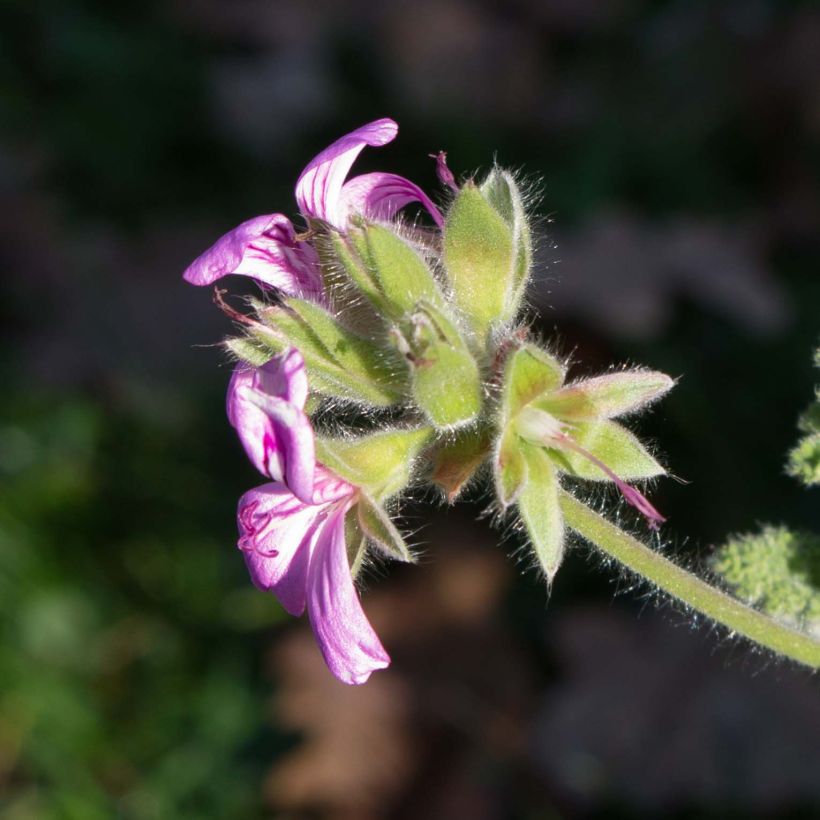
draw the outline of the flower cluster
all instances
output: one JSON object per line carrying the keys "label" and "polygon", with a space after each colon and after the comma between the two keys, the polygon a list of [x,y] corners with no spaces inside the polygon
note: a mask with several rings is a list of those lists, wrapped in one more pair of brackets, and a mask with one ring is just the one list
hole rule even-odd
{"label": "flower cluster", "polygon": [[[250,219],[226,235],[190,265],[183,277],[195,285],[209,285],[229,273],[250,276],[259,283],[263,298],[251,300],[253,315],[240,317],[245,334],[226,343],[238,363],[228,390],[228,416],[254,466],[271,481],[243,495],[238,506],[239,545],[255,585],[276,595],[286,611],[297,616],[306,610],[328,667],[342,682],[361,683],[390,660],[363,612],[353,581],[372,551],[406,562],[413,558],[392,518],[399,500],[412,484],[434,484],[451,504],[485,465],[492,471],[499,511],[516,511],[546,577],[552,582],[561,560],[566,532],[561,506],[562,476],[613,483],[654,528],[664,519],[630,482],[663,474],[663,468],[614,417],[636,411],[664,394],[674,382],[663,374],[639,369],[566,384],[565,365],[531,339],[520,319],[532,262],[530,226],[518,186],[510,173],[495,167],[480,184],[470,179],[459,186],[442,153],[434,155],[446,205],[441,211],[417,185],[395,174],[373,173],[347,178],[353,162],[364,146],[383,146],[397,135],[394,121],[381,118],[342,137],[312,160],[296,182],[296,200],[306,228],[299,233],[289,218],[279,213]],[[402,215],[411,204],[422,213],[414,222]]]}

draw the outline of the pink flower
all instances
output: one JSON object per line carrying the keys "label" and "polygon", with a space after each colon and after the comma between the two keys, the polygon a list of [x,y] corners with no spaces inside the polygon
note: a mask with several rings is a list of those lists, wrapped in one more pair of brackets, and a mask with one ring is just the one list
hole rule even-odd
{"label": "pink flower", "polygon": [[[443,226],[443,219],[437,208],[418,186],[401,176],[380,172],[360,175],[345,181],[353,163],[365,145],[382,146],[396,138],[398,126],[392,119],[383,118],[365,125],[339,139],[309,162],[296,183],[296,198],[302,217],[322,220],[343,231],[351,215],[360,214],[372,219],[391,220],[401,208],[412,202],[421,202],[439,226]],[[317,294],[322,291],[315,250],[306,240],[299,239],[290,220],[281,213],[249,219],[222,237],[187,268],[182,276],[193,285],[208,285],[227,274],[243,274],[289,294]]]}
{"label": "pink flower", "polygon": [[307,609],[312,628],[329,669],[344,683],[363,684],[373,671],[387,667],[391,661],[363,611],[351,575],[345,541],[345,515],[358,501],[358,489],[315,462],[312,428],[304,410],[308,384],[301,354],[294,349],[255,370],[237,369],[229,387],[228,414],[252,462],[275,481],[245,492],[238,504],[239,549],[243,552],[253,583],[259,588],[274,593],[288,613],[299,616]]}

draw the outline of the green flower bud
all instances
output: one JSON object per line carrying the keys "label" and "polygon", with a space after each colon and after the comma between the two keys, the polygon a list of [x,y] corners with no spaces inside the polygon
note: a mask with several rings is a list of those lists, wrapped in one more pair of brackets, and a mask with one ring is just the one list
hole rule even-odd
{"label": "green flower bud", "polygon": [[472,423],[481,413],[483,392],[478,365],[454,323],[440,310],[430,303],[422,301],[418,303],[415,311],[394,328],[392,335],[396,347],[406,358],[410,365],[413,400],[435,428],[446,430],[454,429]]}
{"label": "green flower bud", "polygon": [[508,317],[509,296],[515,275],[515,261],[514,236],[509,224],[477,186],[468,182],[456,197],[447,216],[444,234],[444,262],[455,301],[481,344],[485,343],[490,328]]}

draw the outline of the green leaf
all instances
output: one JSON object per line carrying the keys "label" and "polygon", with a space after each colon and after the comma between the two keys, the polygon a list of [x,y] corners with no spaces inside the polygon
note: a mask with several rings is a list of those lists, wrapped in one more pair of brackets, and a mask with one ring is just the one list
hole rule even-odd
{"label": "green leaf", "polygon": [[[626,481],[653,477],[665,474],[664,468],[652,457],[635,436],[617,423],[610,421],[580,423],[568,431],[573,440],[602,462],[620,478]],[[560,469],[582,478],[594,480],[611,480],[601,468],[579,453],[564,449],[550,449],[550,454]]]}
{"label": "green leaf", "polygon": [[413,562],[414,558],[401,535],[382,507],[364,494],[360,494],[358,505],[358,520],[362,530],[373,542],[380,549],[389,557],[405,562]]}
{"label": "green leaf", "polygon": [[420,302],[415,313],[410,316],[402,337],[409,353],[413,399],[432,425],[441,430],[450,430],[467,425],[477,418],[482,409],[483,389],[478,365],[454,324],[442,311],[427,302]]}
{"label": "green leaf", "polygon": [[529,278],[532,261],[531,234],[520,191],[511,174],[499,168],[494,168],[481,186],[481,192],[511,228],[514,253],[512,276],[507,291],[503,319],[509,320],[515,317],[521,305]]}
{"label": "green leaf", "polygon": [[820,433],[806,436],[799,440],[796,446],[789,452],[786,470],[789,475],[796,478],[807,487],[815,486],[820,484]]}
{"label": "green leaf", "polygon": [[535,406],[557,417],[571,421],[589,421],[612,418],[637,410],[658,399],[674,386],[674,380],[665,374],[654,371],[626,371],[602,376],[575,383],[554,392],[536,401]]}
{"label": "green leaf", "polygon": [[535,345],[528,343],[517,349],[508,357],[505,367],[500,426],[505,427],[523,407],[535,399],[558,388],[563,382],[565,374],[563,366],[552,356]]}
{"label": "green leaf", "polygon": [[490,327],[504,318],[507,305],[507,295],[513,275],[514,252],[512,231],[504,219],[474,184],[468,182],[457,195],[448,214],[444,231],[444,261],[455,300],[480,342],[484,342]]}
{"label": "green leaf", "polygon": [[808,533],[794,532],[784,527],[767,526],[758,534],[748,534],[735,537],[717,551],[711,563],[714,570],[728,582],[740,598],[774,616],[786,618],[804,628],[811,628],[820,631],[820,537]]}
{"label": "green leaf", "polygon": [[519,511],[537,558],[549,582],[553,580],[563,559],[565,535],[563,515],[559,503],[559,483],[557,473],[550,458],[542,448],[522,441],[521,446],[527,467],[527,480],[518,500]]}
{"label": "green leaf", "polygon": [[479,427],[461,431],[453,441],[443,443],[431,454],[432,470],[431,479],[443,492],[451,505],[488,457],[491,444],[489,431],[485,428]]}
{"label": "green leaf", "polygon": [[493,468],[497,498],[504,508],[515,502],[525,486],[527,479],[527,465],[524,455],[525,444],[515,433],[511,427],[500,436],[493,460]]}
{"label": "green leaf", "polygon": [[364,489],[378,501],[383,501],[403,489],[409,482],[414,464],[421,450],[428,443],[433,431],[428,427],[388,430],[357,437],[316,437],[317,460],[352,484]]}

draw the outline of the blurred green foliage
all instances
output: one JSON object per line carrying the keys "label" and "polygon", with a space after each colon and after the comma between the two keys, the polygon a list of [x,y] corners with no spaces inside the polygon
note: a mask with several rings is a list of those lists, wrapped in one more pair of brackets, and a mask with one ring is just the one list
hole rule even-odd
{"label": "blurred green foliage", "polygon": [[141,818],[245,816],[256,805],[270,734],[261,718],[265,711],[264,676],[259,675],[257,628],[277,621],[281,611],[271,597],[255,594],[228,544],[231,540],[231,489],[207,485],[220,476],[211,466],[213,435],[194,427],[163,429],[85,400],[42,396],[3,406],[0,430],[0,746],[0,799],[9,818],[106,818],[115,814]]}

